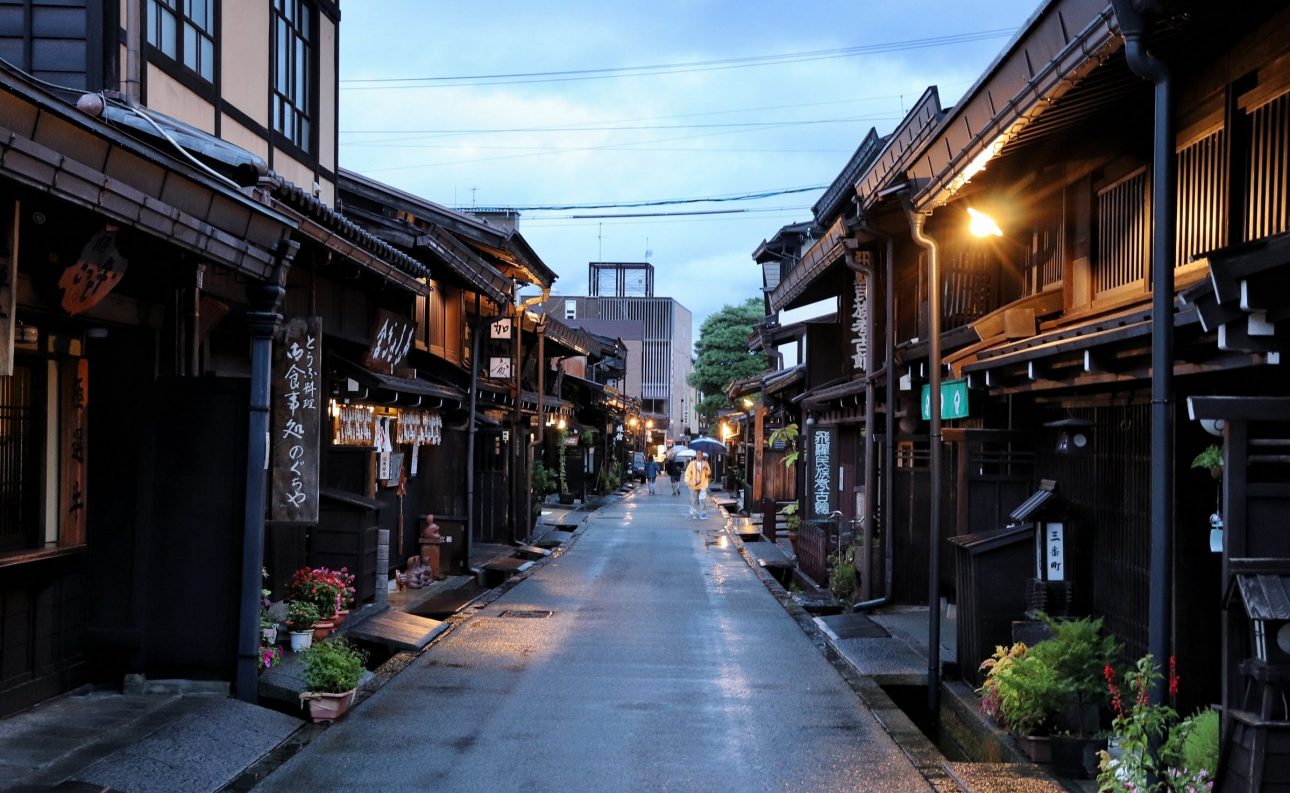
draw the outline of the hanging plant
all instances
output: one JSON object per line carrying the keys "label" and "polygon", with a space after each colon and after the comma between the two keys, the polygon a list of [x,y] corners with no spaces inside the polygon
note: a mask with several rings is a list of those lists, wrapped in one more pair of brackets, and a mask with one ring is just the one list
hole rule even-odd
{"label": "hanging plant", "polygon": [[1221,479],[1223,470],[1223,458],[1222,451],[1218,445],[1212,444],[1195,457],[1191,464],[1192,469],[1207,469],[1214,479]]}

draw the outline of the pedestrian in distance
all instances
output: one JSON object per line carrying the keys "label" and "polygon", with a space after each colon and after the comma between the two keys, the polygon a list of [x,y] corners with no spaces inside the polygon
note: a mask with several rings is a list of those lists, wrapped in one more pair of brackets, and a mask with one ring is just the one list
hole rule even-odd
{"label": "pedestrian in distance", "polygon": [[712,471],[711,467],[705,458],[704,453],[698,452],[686,468],[684,475],[684,481],[691,491],[689,517],[703,520],[707,519],[706,509],[708,492]]}
{"label": "pedestrian in distance", "polygon": [[680,460],[674,457],[667,460],[666,465],[672,488],[672,495],[680,495],[680,485],[682,477],[684,471],[684,467]]}
{"label": "pedestrian in distance", "polygon": [[647,458],[644,470],[649,495],[656,495],[656,480],[660,473],[660,469],[656,460],[652,456]]}

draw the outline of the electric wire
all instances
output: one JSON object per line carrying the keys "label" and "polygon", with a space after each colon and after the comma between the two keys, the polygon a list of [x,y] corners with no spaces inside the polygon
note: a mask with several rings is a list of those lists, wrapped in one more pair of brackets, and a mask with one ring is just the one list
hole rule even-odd
{"label": "electric wire", "polygon": [[339,81],[341,90],[378,90],[499,85],[545,82],[563,82],[631,76],[647,76],[665,74],[682,74],[842,58],[944,46],[1010,36],[1015,33],[1015,28],[996,29],[924,38],[832,49],[706,60],[630,66],[548,71],[461,75],[382,78],[348,78]]}

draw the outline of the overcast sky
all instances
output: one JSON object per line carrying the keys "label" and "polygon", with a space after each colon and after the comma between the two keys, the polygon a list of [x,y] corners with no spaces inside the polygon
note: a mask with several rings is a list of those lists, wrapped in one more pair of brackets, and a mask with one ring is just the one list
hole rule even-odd
{"label": "overcast sky", "polygon": [[[340,48],[340,159],[342,166],[448,206],[519,207],[638,203],[812,189],[744,201],[595,209],[523,210],[520,230],[545,262],[560,275],[555,294],[585,294],[588,261],[651,261],[656,267],[656,295],[675,297],[695,314],[695,326],[723,305],[759,294],[760,273],[749,254],[784,224],[809,219],[809,208],[840,171],[871,127],[887,134],[927,86],[936,84],[946,107],[967,90],[1038,6],[1038,0],[791,2],[708,0],[655,0],[645,3],[580,0],[498,0],[482,3],[368,0],[343,3]],[[570,218],[574,215],[731,210],[748,212],[675,217]]]}

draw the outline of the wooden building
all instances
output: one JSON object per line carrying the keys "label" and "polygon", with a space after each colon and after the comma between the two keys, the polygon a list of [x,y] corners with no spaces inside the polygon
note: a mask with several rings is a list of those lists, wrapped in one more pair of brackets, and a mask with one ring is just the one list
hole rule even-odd
{"label": "wooden building", "polygon": [[[808,379],[803,418],[825,423],[865,410],[878,464],[874,524],[895,564],[867,559],[864,573],[897,602],[926,603],[931,592],[954,599],[953,536],[1002,530],[1014,508],[1048,479],[1066,506],[1058,606],[1103,616],[1134,658],[1146,652],[1177,656],[1184,712],[1215,701],[1237,685],[1243,635],[1220,618],[1232,549],[1210,552],[1210,521],[1219,493],[1208,472],[1189,469],[1189,462],[1215,439],[1176,408],[1186,396],[1284,396],[1288,383],[1280,364],[1282,238],[1290,229],[1284,164],[1290,135],[1290,47],[1279,33],[1290,20],[1282,3],[1253,3],[1221,8],[1160,4],[1166,13],[1145,18],[1094,0],[1044,2],[991,67],[953,108],[942,108],[935,88],[929,90],[863,166],[840,174],[854,189],[820,237],[769,293],[774,312],[832,295],[840,302],[834,342],[851,339],[856,269],[874,276],[870,376],[847,370],[825,346],[806,344],[808,374],[813,355],[827,354],[834,382]],[[1167,66],[1166,90],[1139,76],[1145,57]],[[1242,554],[1274,528],[1267,521],[1243,525]],[[1153,252],[1174,286],[1154,290]],[[1007,571],[1021,592],[1040,570]],[[1229,486],[1217,503],[1220,515],[1238,507]],[[861,465],[862,449],[843,449],[841,465]],[[929,424],[934,401],[943,402],[940,433]],[[994,221],[983,240],[969,226]],[[940,380],[940,400],[929,393],[932,377]],[[963,670],[982,659],[960,657]]]}

